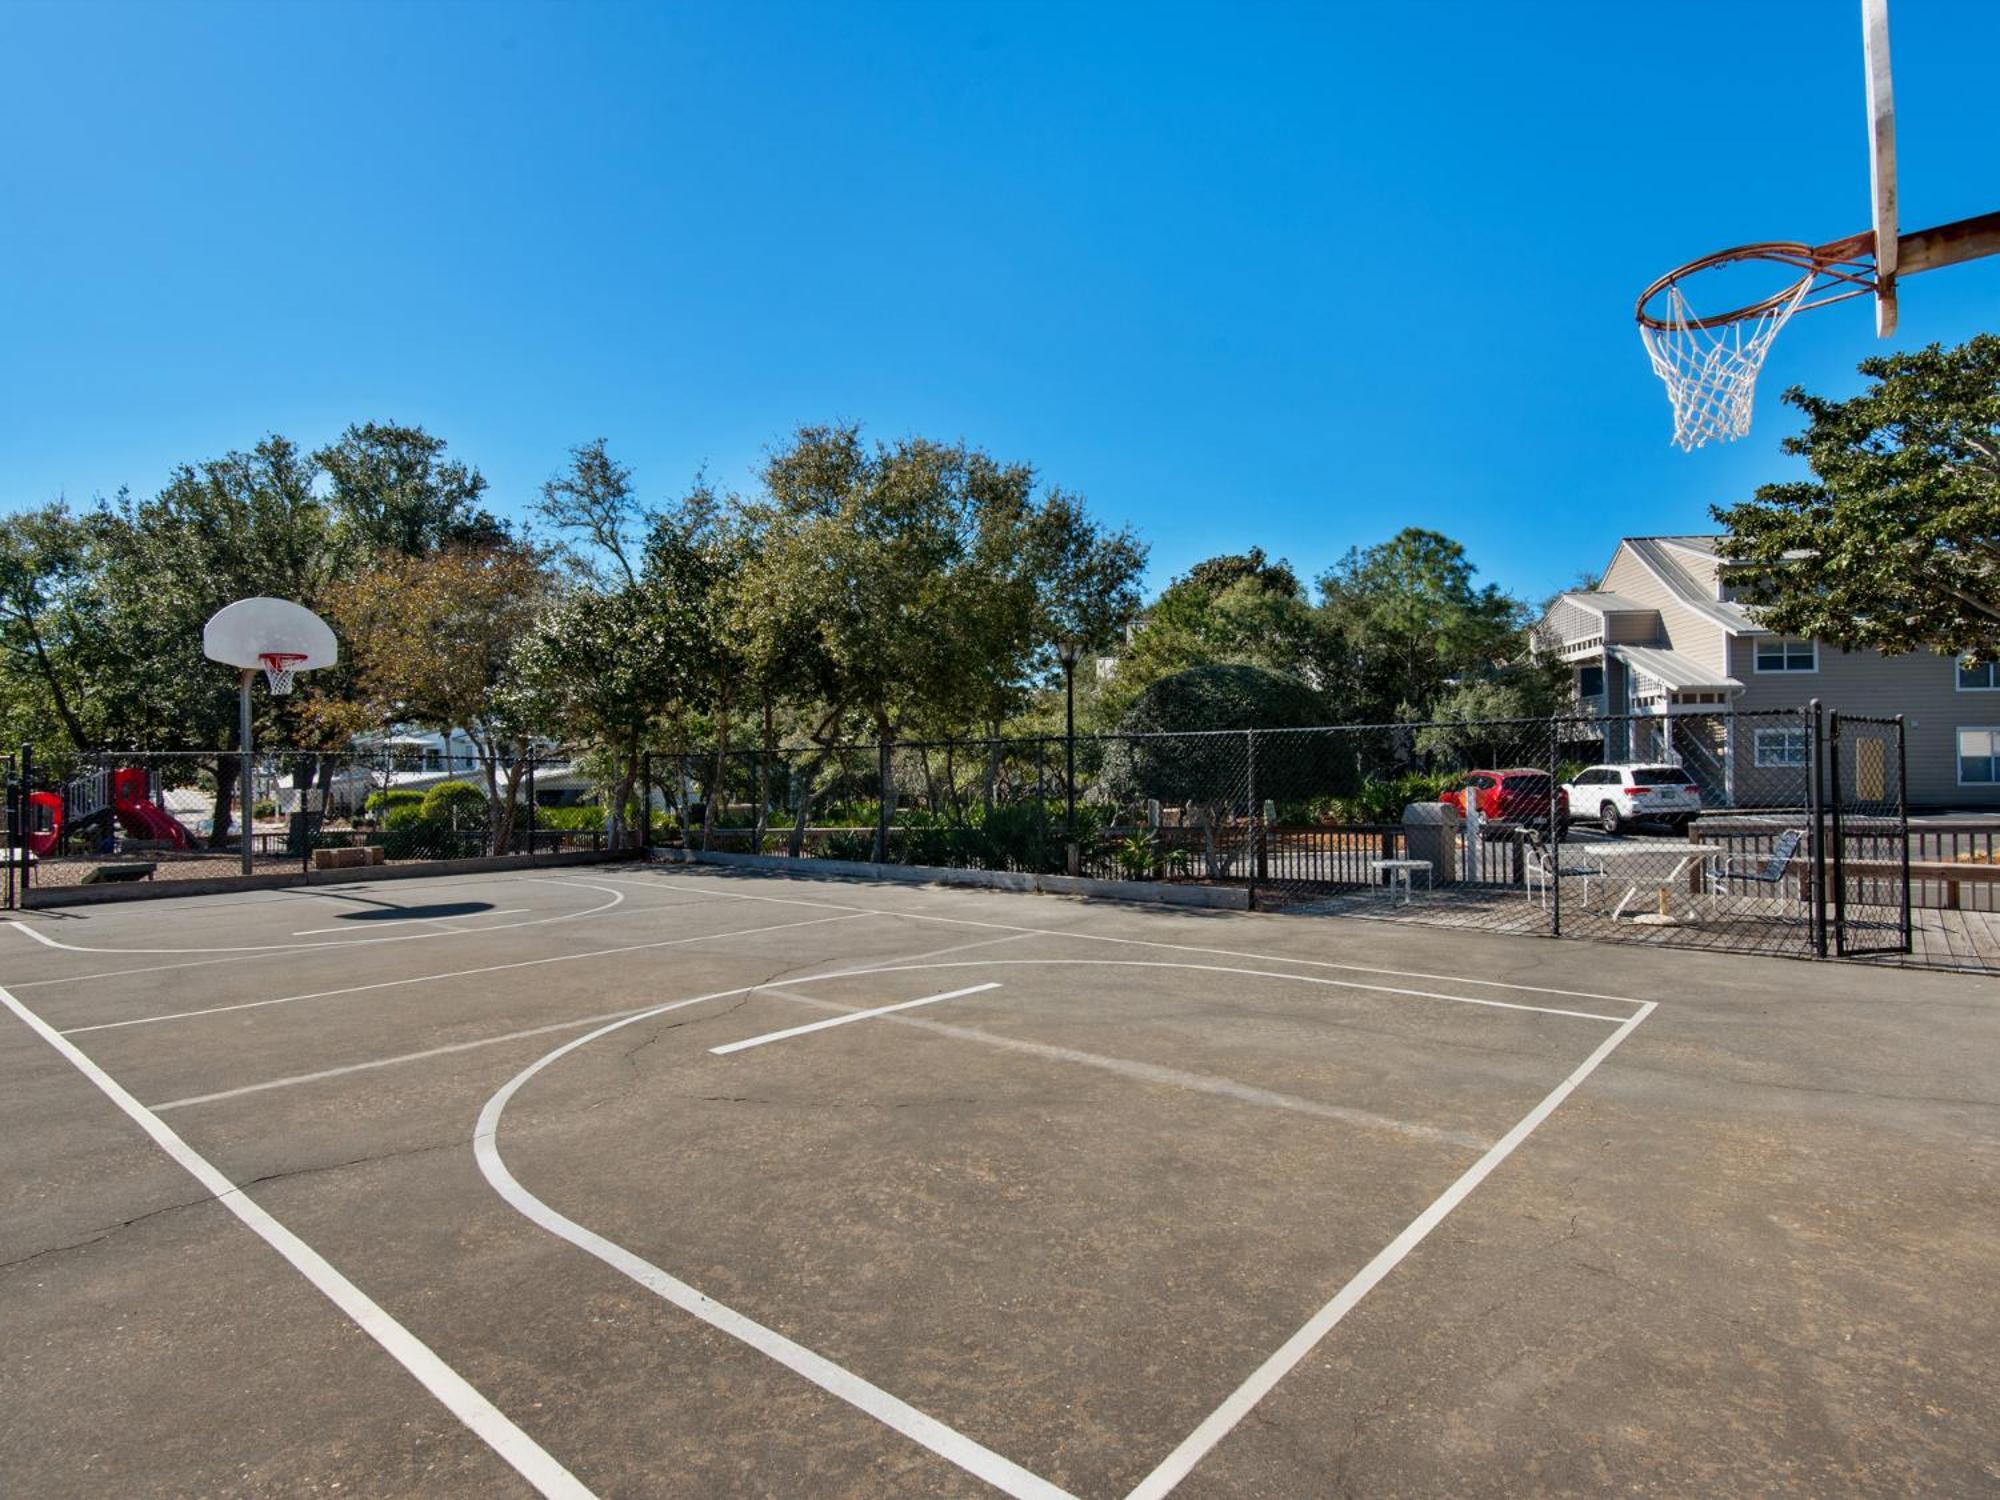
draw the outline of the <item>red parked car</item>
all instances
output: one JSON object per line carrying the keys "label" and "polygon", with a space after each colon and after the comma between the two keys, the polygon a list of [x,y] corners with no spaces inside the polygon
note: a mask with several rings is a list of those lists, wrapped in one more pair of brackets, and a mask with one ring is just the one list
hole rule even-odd
{"label": "red parked car", "polygon": [[1526,768],[1477,770],[1466,773],[1467,787],[1444,794],[1439,800],[1465,813],[1468,790],[1477,789],[1479,813],[1484,819],[1534,824],[1547,824],[1552,794],[1556,797],[1559,815],[1567,816],[1567,800],[1546,771]]}

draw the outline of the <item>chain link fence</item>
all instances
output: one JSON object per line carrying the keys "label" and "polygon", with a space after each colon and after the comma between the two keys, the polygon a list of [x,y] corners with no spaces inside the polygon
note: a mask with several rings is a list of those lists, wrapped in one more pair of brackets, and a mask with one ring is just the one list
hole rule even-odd
{"label": "chain link fence", "polygon": [[[1899,721],[1831,716],[1808,705],[1785,709],[1150,734],[960,740],[656,753],[645,763],[653,842],[707,851],[1244,887],[1258,908],[1484,930],[1800,956],[1924,951],[1927,900],[1944,900],[1946,874],[1921,861],[1912,873]],[[1960,865],[1956,895],[1975,887]]]}
{"label": "chain link fence", "polygon": [[27,890],[127,882],[163,883],[245,874],[276,875],[371,864],[410,864],[495,856],[534,857],[606,849],[605,817],[594,786],[567,757],[533,754],[505,757],[392,748],[366,750],[257,752],[248,763],[235,750],[83,753],[37,756],[30,748],[7,764],[7,901],[17,905]]}

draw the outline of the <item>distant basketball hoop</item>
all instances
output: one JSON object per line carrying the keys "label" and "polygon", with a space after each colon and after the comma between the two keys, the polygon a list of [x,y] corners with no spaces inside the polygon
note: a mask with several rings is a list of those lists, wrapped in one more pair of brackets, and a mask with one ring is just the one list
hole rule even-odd
{"label": "distant basketball hoop", "polygon": [[203,652],[208,658],[234,667],[239,671],[239,746],[241,761],[238,783],[242,809],[242,871],[247,875],[253,872],[250,788],[254,769],[251,688],[256,674],[261,670],[273,697],[291,693],[298,672],[332,666],[338,659],[338,642],[330,626],[313,611],[290,601],[259,596],[233,602],[206,621],[203,634]]}

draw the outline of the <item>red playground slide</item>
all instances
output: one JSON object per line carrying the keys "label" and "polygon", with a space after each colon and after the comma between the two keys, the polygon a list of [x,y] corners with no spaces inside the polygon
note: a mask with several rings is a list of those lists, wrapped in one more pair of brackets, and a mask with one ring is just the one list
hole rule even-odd
{"label": "red playground slide", "polygon": [[120,824],[130,836],[144,839],[169,842],[177,849],[193,848],[193,840],[185,826],[149,799],[148,775],[143,769],[127,768],[114,772],[112,778],[112,803]]}

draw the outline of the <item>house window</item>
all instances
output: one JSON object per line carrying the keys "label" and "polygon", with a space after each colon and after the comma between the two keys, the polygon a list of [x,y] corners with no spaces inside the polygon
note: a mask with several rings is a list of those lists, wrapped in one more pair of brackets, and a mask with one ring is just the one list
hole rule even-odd
{"label": "house window", "polygon": [[1754,731],[1754,764],[1760,768],[1804,767],[1808,763],[1806,732],[1803,726],[1759,728]]}
{"label": "house window", "polygon": [[1961,661],[1957,666],[1957,686],[1959,691],[1985,691],[2000,690],[2000,663],[1988,662],[1972,666]]}
{"label": "house window", "polygon": [[1605,689],[1603,665],[1584,665],[1578,669],[1577,692],[1584,697],[1601,697]]}
{"label": "house window", "polygon": [[1793,672],[1815,672],[1817,668],[1816,642],[1807,638],[1779,637],[1759,637],[1755,647],[1755,670],[1760,673]]}
{"label": "house window", "polygon": [[2000,727],[1959,728],[1957,738],[1958,762],[1958,780],[1961,785],[2000,785]]}

